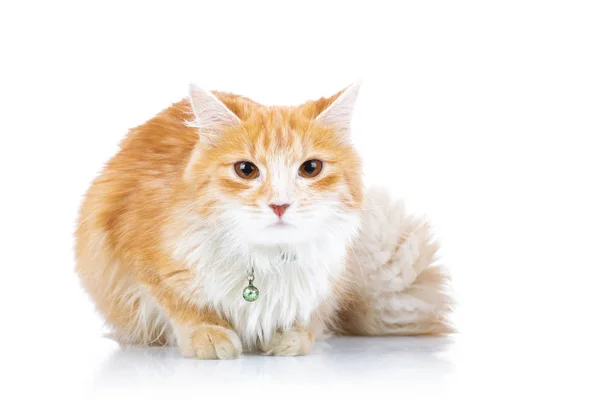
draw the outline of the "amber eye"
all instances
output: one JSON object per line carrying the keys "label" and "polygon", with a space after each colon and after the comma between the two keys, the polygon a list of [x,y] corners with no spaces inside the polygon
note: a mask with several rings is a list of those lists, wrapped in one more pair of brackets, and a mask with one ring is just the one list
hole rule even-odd
{"label": "amber eye", "polygon": [[237,175],[244,179],[248,179],[248,180],[257,178],[259,174],[259,170],[257,166],[251,162],[245,161],[235,163],[234,168]]}
{"label": "amber eye", "polygon": [[302,177],[307,178],[313,178],[317,176],[321,171],[323,167],[323,162],[319,160],[308,160],[303,163],[299,169],[299,173]]}

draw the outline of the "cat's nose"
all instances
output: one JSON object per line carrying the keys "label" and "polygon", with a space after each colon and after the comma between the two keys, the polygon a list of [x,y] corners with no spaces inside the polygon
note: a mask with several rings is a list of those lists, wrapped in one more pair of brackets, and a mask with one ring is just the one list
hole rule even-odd
{"label": "cat's nose", "polygon": [[273,210],[276,215],[281,218],[289,206],[289,204],[269,204],[269,205]]}

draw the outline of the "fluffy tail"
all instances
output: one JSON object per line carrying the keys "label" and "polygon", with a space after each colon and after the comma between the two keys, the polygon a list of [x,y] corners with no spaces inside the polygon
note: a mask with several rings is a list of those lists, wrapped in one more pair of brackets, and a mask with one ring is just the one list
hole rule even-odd
{"label": "fluffy tail", "polygon": [[429,225],[421,219],[406,215],[404,206],[401,202],[393,201],[386,192],[379,190],[372,190],[368,193],[361,232],[351,251],[349,258],[353,283],[353,290],[345,300],[341,314],[340,329],[344,334],[381,336],[388,335],[437,335],[455,332],[447,319],[454,303],[448,293],[449,285],[449,276],[443,268],[436,264],[436,253],[439,247],[432,237]]}

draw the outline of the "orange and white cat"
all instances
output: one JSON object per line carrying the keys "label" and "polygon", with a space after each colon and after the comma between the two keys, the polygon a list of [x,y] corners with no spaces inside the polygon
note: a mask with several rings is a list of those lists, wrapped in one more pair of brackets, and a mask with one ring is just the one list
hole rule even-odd
{"label": "orange and white cat", "polygon": [[[118,341],[126,344],[176,345],[184,356],[205,359],[231,359],[246,351],[277,355],[302,355],[308,353],[314,340],[326,334],[385,335],[441,334],[451,331],[446,318],[452,302],[445,293],[447,274],[433,262],[437,248],[425,223],[405,215],[403,207],[379,191],[363,192],[360,159],[351,141],[350,124],[359,88],[356,83],[335,95],[293,107],[267,107],[240,96],[191,87],[189,99],[176,103],[128,134],[121,147],[89,189],[82,206],[76,237],[77,273]],[[250,283],[253,292],[243,296]]]}

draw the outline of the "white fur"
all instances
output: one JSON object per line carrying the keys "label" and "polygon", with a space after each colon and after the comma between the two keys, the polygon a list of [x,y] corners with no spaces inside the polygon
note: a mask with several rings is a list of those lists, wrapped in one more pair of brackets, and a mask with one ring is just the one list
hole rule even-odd
{"label": "white fur", "polygon": [[453,303],[448,291],[449,273],[436,264],[436,253],[439,247],[432,235],[429,224],[423,219],[408,215],[402,202],[393,200],[386,191],[379,189],[371,189],[366,197],[365,207],[360,234],[353,247],[349,261],[349,267],[353,271],[354,279],[360,289],[361,312],[356,315],[353,322],[353,332],[368,335],[378,335],[435,334],[452,332],[452,328],[447,318]]}
{"label": "white fur", "polygon": [[[220,232],[215,225],[194,217],[189,217],[189,229],[182,240],[172,242],[173,255],[177,258],[196,268],[197,282],[194,288],[190,288],[190,296],[201,306],[209,305],[232,323],[235,330],[248,348],[253,348],[257,342],[267,343],[276,328],[289,329],[294,323],[307,324],[312,314],[331,293],[331,282],[340,276],[345,265],[346,245],[357,232],[359,223],[358,215],[349,212],[347,217],[342,219],[336,217],[336,231],[322,230],[322,234],[315,236],[312,232],[300,234],[304,239],[292,243],[270,244],[265,245],[248,243],[244,235],[236,236],[235,231]],[[251,303],[245,301],[242,296],[243,289],[248,285],[247,272],[254,266],[254,284],[260,291],[259,299]],[[288,237],[295,234],[290,232]]]}

